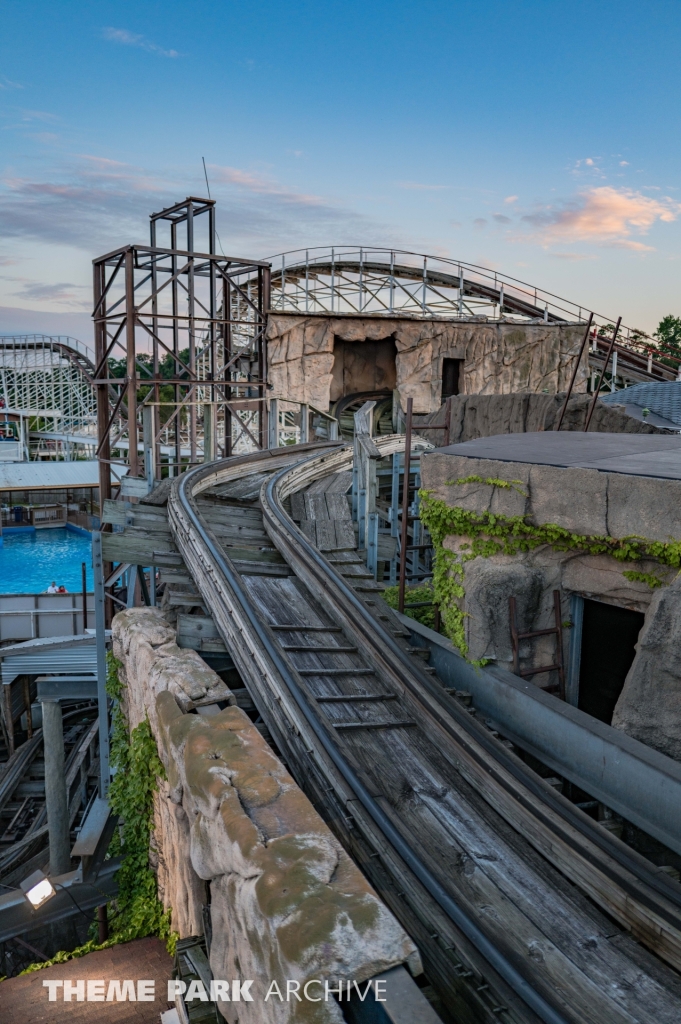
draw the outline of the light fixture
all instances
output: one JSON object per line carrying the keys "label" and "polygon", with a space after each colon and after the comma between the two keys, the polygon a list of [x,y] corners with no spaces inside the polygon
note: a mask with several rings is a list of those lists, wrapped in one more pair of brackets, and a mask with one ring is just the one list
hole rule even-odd
{"label": "light fixture", "polygon": [[41,870],[36,870],[19,884],[22,890],[34,909],[38,909],[49,899],[57,893],[49,880]]}

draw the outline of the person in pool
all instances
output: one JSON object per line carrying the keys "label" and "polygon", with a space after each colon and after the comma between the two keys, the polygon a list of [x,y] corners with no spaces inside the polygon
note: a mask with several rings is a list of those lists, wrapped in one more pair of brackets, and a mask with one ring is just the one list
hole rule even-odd
{"label": "person in pool", "polygon": [[57,586],[55,581],[52,581],[49,587],[47,588],[46,593],[51,594],[57,593],[59,592],[59,588]]}

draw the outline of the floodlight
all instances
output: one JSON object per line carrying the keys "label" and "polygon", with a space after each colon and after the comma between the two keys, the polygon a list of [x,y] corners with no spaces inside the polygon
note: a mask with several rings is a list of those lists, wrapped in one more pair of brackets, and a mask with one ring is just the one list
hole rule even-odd
{"label": "floodlight", "polygon": [[53,896],[57,893],[49,880],[42,871],[36,870],[24,880],[20,884],[21,888],[34,909],[37,909]]}

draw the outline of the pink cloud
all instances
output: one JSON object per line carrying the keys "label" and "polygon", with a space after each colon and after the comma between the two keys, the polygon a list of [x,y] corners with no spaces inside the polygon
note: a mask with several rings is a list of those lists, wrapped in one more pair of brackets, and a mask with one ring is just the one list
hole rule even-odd
{"label": "pink cloud", "polygon": [[322,204],[322,199],[314,195],[295,192],[285,188],[266,176],[236,168],[211,165],[211,172],[218,181],[239,186],[257,194],[277,196],[288,202],[306,206]]}
{"label": "pink cloud", "polygon": [[523,221],[539,229],[540,238],[545,244],[591,241],[640,251],[651,251],[651,247],[629,239],[632,232],[645,235],[657,221],[673,222],[681,212],[681,205],[668,197],[652,198],[628,189],[617,189],[610,186],[601,186],[582,193],[576,201],[559,209],[550,208],[522,217]]}

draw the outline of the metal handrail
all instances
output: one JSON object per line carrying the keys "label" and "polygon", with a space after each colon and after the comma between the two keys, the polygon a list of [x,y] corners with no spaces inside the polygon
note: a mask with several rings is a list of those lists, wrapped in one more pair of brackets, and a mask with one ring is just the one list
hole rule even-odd
{"label": "metal handrail", "polygon": [[[295,304],[293,295],[287,296],[286,287],[290,282],[289,275],[298,280],[304,279],[308,289],[316,271],[327,267],[335,279],[330,284],[330,294],[339,299],[339,307],[330,310],[338,315],[359,311],[339,308],[345,288],[338,280],[341,269],[350,265],[358,276],[354,294],[360,296],[366,284],[361,279],[363,273],[370,274],[379,270],[393,280],[392,291],[400,289],[399,277],[417,282],[426,289],[454,289],[460,292],[459,286],[478,286],[489,302],[512,311],[514,305],[529,307],[523,317],[559,322],[585,323],[590,309],[522,280],[467,261],[398,248],[355,245],[320,246],[286,251],[269,257],[272,267],[272,283],[275,294],[279,290],[280,300],[274,299],[272,305],[273,312],[286,309],[302,312]],[[619,343],[630,349],[647,353],[657,348],[653,338],[637,329],[625,327],[626,337]],[[471,312],[465,310],[460,293],[456,298],[440,295],[439,302],[449,307],[446,318],[471,319]],[[412,316],[420,304],[429,317],[443,315],[414,292],[410,308]],[[613,325],[615,318],[594,312],[594,322],[602,329]],[[387,315],[400,315],[397,307],[380,311]],[[365,312],[377,313],[376,308]]]}

